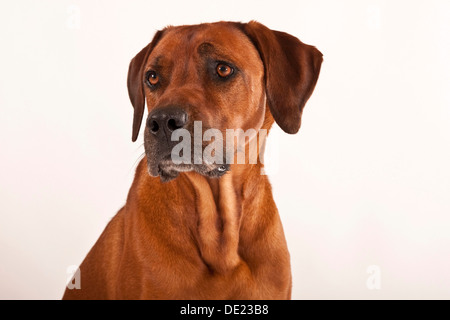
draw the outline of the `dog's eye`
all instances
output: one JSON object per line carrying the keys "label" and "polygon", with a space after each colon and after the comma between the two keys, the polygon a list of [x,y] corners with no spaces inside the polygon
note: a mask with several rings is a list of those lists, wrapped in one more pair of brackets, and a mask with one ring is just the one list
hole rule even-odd
{"label": "dog's eye", "polygon": [[147,72],[147,77],[146,77],[148,84],[152,87],[156,86],[159,82],[159,77],[155,71],[150,70],[150,71]]}
{"label": "dog's eye", "polygon": [[222,78],[226,78],[233,74],[234,70],[233,68],[228,65],[224,64],[225,63],[221,63],[217,65],[216,70],[217,74]]}

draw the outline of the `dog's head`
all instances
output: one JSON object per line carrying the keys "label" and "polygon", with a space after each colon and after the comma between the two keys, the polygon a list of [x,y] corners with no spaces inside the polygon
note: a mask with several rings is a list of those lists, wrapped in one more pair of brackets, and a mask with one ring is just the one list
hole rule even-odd
{"label": "dog's head", "polygon": [[[213,137],[209,133],[209,139],[221,143],[220,147],[226,150],[224,142],[226,130],[252,130],[269,129],[274,119],[286,133],[296,133],[300,127],[303,108],[313,91],[318,78],[322,61],[322,54],[314,47],[305,44],[289,34],[271,30],[256,21],[245,24],[232,22],[173,27],[169,27],[157,32],[152,41],[135,56],[130,64],[128,76],[128,89],[134,112],[132,141],[137,139],[144,112],[145,100],[149,109],[144,134],[149,175],[160,176],[162,180],[169,180],[177,176],[178,172],[194,170],[206,176],[222,176],[230,167],[225,163],[225,151],[219,155],[224,161],[211,161],[209,157],[203,158],[208,141],[204,141],[207,129],[213,129]],[[183,159],[188,161],[173,161],[174,148],[179,144],[180,135],[184,140]],[[210,153],[216,160],[220,149],[216,146]],[[196,145],[197,136],[204,140]],[[266,105],[271,112],[266,115]],[[189,136],[178,134],[185,131]]]}

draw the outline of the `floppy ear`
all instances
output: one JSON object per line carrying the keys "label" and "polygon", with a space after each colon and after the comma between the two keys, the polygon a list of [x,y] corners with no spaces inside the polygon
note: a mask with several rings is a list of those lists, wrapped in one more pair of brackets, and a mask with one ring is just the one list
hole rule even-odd
{"label": "floppy ear", "polygon": [[274,31],[255,21],[241,25],[243,30],[253,43],[259,52],[265,68],[265,81],[267,101],[271,112],[274,119],[285,132],[292,134],[298,132],[301,124],[301,117],[304,106],[314,90],[320,72],[321,64],[323,60],[321,52],[314,47],[303,43],[295,37],[283,32]]}
{"label": "floppy ear", "polygon": [[132,140],[133,142],[137,139],[142,121],[145,105],[144,78],[145,64],[150,53],[162,36],[163,31],[158,31],[155,35],[151,43],[150,43],[139,52],[130,62],[127,81],[128,91],[129,97],[134,108]]}

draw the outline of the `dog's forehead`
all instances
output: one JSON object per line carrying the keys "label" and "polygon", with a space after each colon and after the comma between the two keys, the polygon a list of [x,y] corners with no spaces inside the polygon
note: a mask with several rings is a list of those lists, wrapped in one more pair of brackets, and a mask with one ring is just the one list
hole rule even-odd
{"label": "dog's forehead", "polygon": [[222,53],[233,58],[239,62],[253,61],[259,58],[259,54],[249,38],[236,26],[230,23],[205,23],[205,24],[170,27],[166,28],[162,38],[155,47],[150,57],[164,57],[166,58],[175,57],[179,58],[180,56],[195,53],[201,53],[209,49],[217,53]]}

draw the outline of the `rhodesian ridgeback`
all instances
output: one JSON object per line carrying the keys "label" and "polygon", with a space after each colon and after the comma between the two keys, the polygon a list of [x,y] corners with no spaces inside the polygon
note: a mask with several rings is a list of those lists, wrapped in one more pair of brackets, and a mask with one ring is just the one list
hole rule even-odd
{"label": "rhodesian ridgeback", "polygon": [[[251,163],[249,155],[255,147],[260,156],[265,143],[251,144],[254,140],[264,140],[261,135],[262,130],[268,131],[275,121],[286,133],[295,134],[300,128],[302,112],[316,85],[322,62],[322,54],[314,47],[303,43],[295,37],[286,33],[272,30],[253,20],[248,23],[226,22],[210,23],[188,26],[168,27],[156,33],[152,41],[135,56],[130,63],[128,77],[128,91],[134,110],[132,141],[137,140],[146,102],[148,111],[144,134],[145,158],[140,161],[124,207],[114,216],[79,268],[80,288],[66,289],[63,299],[290,299],[292,283],[289,254],[279,214],[273,199],[270,184],[266,175],[262,174],[264,165],[261,156]],[[195,122],[201,122],[203,131],[213,128],[224,134],[229,129],[255,130],[255,135],[245,137],[244,142],[233,147],[231,160],[223,163],[197,159],[193,154],[188,156],[194,163],[176,162],[171,157],[176,142],[171,135],[183,128],[193,135]],[[236,161],[236,156],[243,153],[243,162]],[[208,145],[203,140],[200,152]]]}

